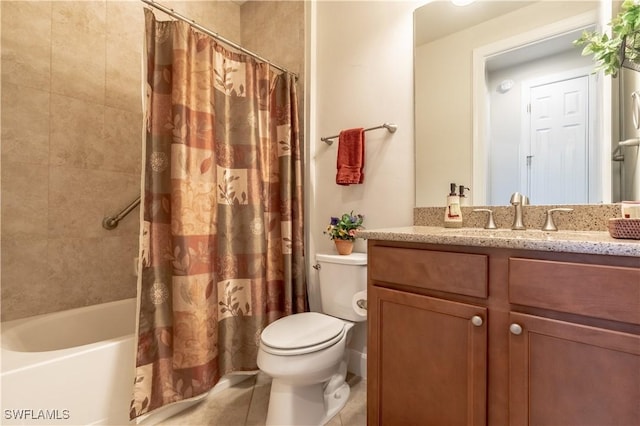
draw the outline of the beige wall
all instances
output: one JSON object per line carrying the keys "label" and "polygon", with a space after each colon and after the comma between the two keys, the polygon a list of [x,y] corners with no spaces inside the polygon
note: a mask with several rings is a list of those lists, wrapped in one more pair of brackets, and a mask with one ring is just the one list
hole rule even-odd
{"label": "beige wall", "polygon": [[[365,215],[365,227],[370,228],[411,225],[414,202],[413,149],[413,34],[412,13],[418,2],[406,1],[341,1],[337,2],[317,2],[314,17],[311,75],[312,88],[309,94],[312,106],[311,118],[313,122],[309,140],[312,181],[307,189],[312,193],[310,231],[313,251],[326,253],[334,251],[333,243],[323,233],[331,217],[351,211]],[[362,185],[341,186],[335,183],[338,142],[330,146],[321,141],[321,137],[334,135],[347,128],[377,126],[389,121],[398,125],[397,133],[391,134],[383,129],[365,133],[365,179]],[[357,240],[356,251],[366,251],[365,241]]]}
{"label": "beige wall", "polygon": [[277,64],[297,74],[302,78],[304,73],[304,47],[305,40],[304,13],[305,5],[303,1],[273,1],[259,0],[245,2],[241,8],[241,38],[243,47],[258,53],[265,59],[273,61]]}
{"label": "beige wall", "polygon": [[[142,3],[137,1],[3,1],[1,5],[2,22],[1,149],[2,174],[1,189],[2,262],[1,266],[2,320],[6,320],[136,296],[136,287],[133,266],[137,250],[139,209],[134,210],[113,232],[101,227],[103,216],[116,213],[138,196],[140,190],[141,116],[141,55],[144,24]],[[241,5],[226,1],[161,2],[233,41],[241,42]],[[262,11],[270,19],[295,19],[289,12],[278,10],[275,14]],[[276,63],[286,49],[263,54]],[[304,57],[303,50],[283,58],[296,64],[295,56]]]}
{"label": "beige wall", "polygon": [[[315,253],[336,253],[333,244],[323,233],[331,217],[351,211],[365,215],[365,226],[369,229],[411,225],[414,201],[413,80],[413,36],[412,13],[419,2],[405,1],[342,1],[338,2],[317,2],[312,10],[311,23],[311,35],[310,100],[309,164],[311,177],[306,189],[309,194],[309,263],[314,264]],[[345,128],[378,126],[385,122],[398,124],[398,131],[392,135],[385,130],[366,132],[365,165],[365,179],[362,185],[339,186],[335,183],[337,143],[329,146],[320,141],[320,137],[334,135]],[[359,323],[354,330],[350,344],[349,370],[366,377],[366,323]],[[320,309],[317,271],[309,268],[310,301],[313,310]],[[366,241],[357,239],[355,251],[366,251]]]}

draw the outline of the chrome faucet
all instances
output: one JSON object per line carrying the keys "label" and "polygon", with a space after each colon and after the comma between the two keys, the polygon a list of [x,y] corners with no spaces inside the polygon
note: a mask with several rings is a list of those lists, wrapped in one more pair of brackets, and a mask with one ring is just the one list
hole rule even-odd
{"label": "chrome faucet", "polygon": [[523,212],[522,207],[529,204],[529,199],[525,196],[519,193],[520,192],[516,192],[511,195],[510,202],[515,208],[514,220],[511,229],[514,230],[525,230],[526,228],[523,222]]}

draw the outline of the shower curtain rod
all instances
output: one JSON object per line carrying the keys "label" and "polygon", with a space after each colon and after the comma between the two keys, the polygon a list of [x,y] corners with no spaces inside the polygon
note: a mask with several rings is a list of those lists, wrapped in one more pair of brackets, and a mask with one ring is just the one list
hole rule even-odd
{"label": "shower curtain rod", "polygon": [[255,53],[225,38],[217,33],[206,28],[199,24],[194,20],[188,18],[176,12],[172,9],[162,5],[152,0],[139,0],[144,3],[182,21],[186,22],[194,28],[216,39],[217,40],[230,46],[254,58],[269,64],[271,66],[294,76],[297,81],[298,77],[298,74],[292,72],[283,67],[279,66]]}

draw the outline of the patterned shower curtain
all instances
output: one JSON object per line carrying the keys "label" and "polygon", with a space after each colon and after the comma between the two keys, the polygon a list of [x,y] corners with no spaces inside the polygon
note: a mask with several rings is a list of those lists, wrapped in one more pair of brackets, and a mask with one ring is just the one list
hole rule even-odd
{"label": "patterned shower curtain", "polygon": [[256,360],[260,334],[264,327],[280,317],[307,310],[303,252],[302,170],[297,111],[297,100],[294,76],[275,72],[268,65],[226,49],[209,36],[196,31],[188,23],[173,21],[158,22],[151,11],[146,10],[146,132],[141,244],[141,267],[138,286],[139,312],[136,372],[130,416],[134,418],[167,404],[204,393],[214,386],[222,375],[235,371],[257,370]]}

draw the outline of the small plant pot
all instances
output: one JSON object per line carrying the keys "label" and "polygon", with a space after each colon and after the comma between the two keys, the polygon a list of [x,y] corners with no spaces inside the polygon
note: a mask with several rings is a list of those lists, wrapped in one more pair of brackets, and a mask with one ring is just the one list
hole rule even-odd
{"label": "small plant pot", "polygon": [[352,253],[354,244],[353,241],[349,240],[345,240],[335,239],[334,242],[337,250],[340,255],[348,255]]}

